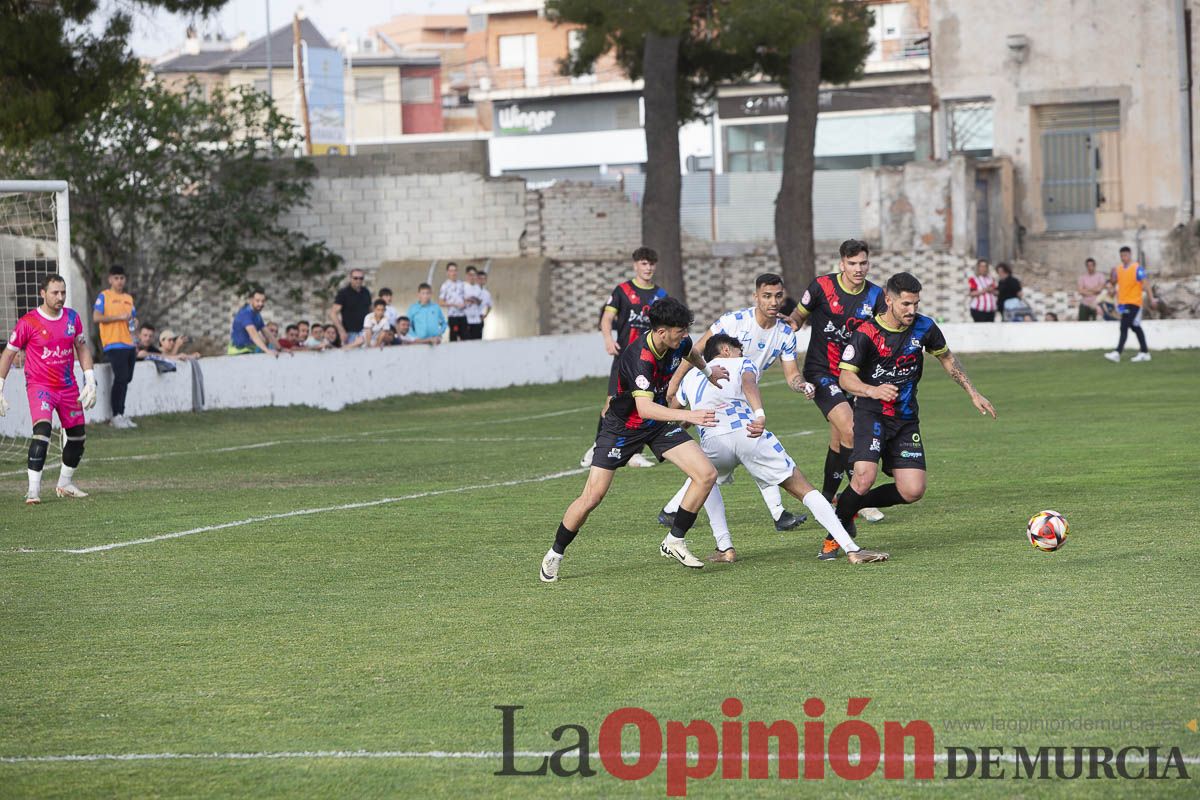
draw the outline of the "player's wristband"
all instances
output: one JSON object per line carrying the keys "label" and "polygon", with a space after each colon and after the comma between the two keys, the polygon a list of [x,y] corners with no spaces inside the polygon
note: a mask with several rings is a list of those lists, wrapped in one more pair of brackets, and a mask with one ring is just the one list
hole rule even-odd
{"label": "player's wristband", "polygon": [[756,419],[761,418],[765,418],[765,413],[764,409],[760,408],[755,410],[754,414]]}
{"label": "player's wristband", "polygon": [[95,383],[94,370],[89,369],[84,371],[85,384],[91,384]]}
{"label": "player's wristband", "polygon": [[712,377],[712,370],[710,365],[706,364],[702,371],[706,377]]}

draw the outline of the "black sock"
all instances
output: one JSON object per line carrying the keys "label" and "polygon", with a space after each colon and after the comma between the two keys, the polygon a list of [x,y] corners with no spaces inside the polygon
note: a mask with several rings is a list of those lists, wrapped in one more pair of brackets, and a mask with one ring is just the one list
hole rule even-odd
{"label": "black sock", "polygon": [[878,486],[869,491],[863,498],[861,507],[883,508],[907,503],[898,490],[895,483]]}
{"label": "black sock", "polygon": [[821,492],[827,501],[832,502],[840,485],[842,477],[842,457],[840,451],[829,449],[826,454],[824,470],[824,479]]}
{"label": "black sock", "polygon": [[670,534],[672,537],[683,538],[696,521],[698,511],[688,511],[682,507],[676,512]]}
{"label": "black sock", "polygon": [[553,551],[560,555],[563,555],[567,546],[572,542],[577,535],[579,531],[571,531],[564,526],[561,522],[555,535],[555,541],[552,547]]}
{"label": "black sock", "polygon": [[841,493],[836,510],[837,515],[844,525],[849,521],[853,519],[854,515],[863,507],[865,507],[865,496],[860,494],[854,490],[852,486],[848,485]]}
{"label": "black sock", "polygon": [[853,447],[841,446],[840,451],[840,455],[842,460],[841,467],[842,474],[848,482],[851,477],[853,460],[852,459]]}

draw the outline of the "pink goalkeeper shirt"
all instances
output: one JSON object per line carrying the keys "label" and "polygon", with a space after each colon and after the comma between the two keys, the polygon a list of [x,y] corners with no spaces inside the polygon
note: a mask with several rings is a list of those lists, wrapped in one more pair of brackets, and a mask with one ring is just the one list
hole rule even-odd
{"label": "pink goalkeeper shirt", "polygon": [[73,372],[75,359],[74,343],[87,341],[79,315],[72,309],[64,307],[57,318],[48,318],[37,307],[21,317],[9,338],[7,348],[14,350],[24,350],[26,385],[58,390],[73,387],[76,383]]}

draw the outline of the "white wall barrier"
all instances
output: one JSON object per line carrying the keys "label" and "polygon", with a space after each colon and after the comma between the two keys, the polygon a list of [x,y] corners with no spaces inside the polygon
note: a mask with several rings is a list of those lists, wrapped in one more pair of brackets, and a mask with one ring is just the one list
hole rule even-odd
{"label": "white wall barrier", "polygon": [[[190,363],[183,362],[176,372],[159,374],[152,363],[138,363],[128,394],[126,412],[132,417],[197,410],[303,405],[336,411],[349,404],[398,395],[554,383],[607,375],[611,363],[595,333],[502,340],[460,342],[435,346],[406,346],[375,350],[282,355],[227,356],[202,359],[198,364],[203,376],[203,404],[194,386]],[[952,349],[958,352],[1024,352],[1066,350],[1105,352],[1115,347],[1119,327],[1110,321],[990,324],[954,323],[941,326]],[[1155,320],[1143,324],[1152,351],[1182,348],[1200,348],[1200,320]],[[13,370],[3,389],[11,410],[0,421],[0,435],[22,437],[29,434],[30,422],[22,370]],[[111,372],[105,364],[97,368],[99,395],[96,407],[86,415],[89,423],[110,419]],[[806,327],[800,336],[802,349],[809,335]]]}

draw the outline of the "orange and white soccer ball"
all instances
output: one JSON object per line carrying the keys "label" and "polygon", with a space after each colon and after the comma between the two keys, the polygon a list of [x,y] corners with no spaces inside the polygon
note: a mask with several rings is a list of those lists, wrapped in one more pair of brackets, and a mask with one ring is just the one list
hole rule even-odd
{"label": "orange and white soccer ball", "polygon": [[1068,523],[1064,516],[1054,510],[1044,510],[1034,515],[1029,521],[1027,527],[1027,536],[1031,544],[1038,549],[1045,552],[1052,552],[1062,547],[1066,540],[1069,528]]}

